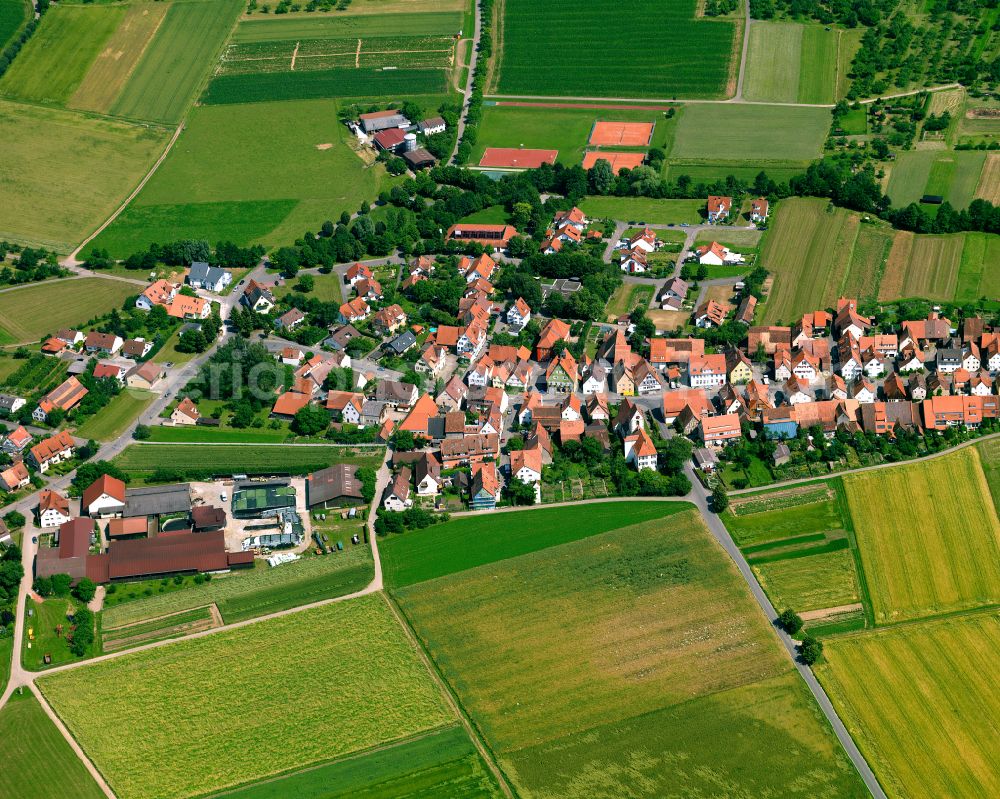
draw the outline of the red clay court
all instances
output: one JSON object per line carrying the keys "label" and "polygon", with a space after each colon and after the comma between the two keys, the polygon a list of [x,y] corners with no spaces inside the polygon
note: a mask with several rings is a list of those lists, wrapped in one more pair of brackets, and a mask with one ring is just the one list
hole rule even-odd
{"label": "red clay court", "polygon": [[630,153],[599,151],[591,151],[585,153],[582,168],[587,169],[592,168],[600,158],[606,160],[610,163],[613,173],[617,175],[621,169],[633,169],[638,166],[642,165],[645,154],[644,152]]}
{"label": "red clay court", "polygon": [[650,144],[655,123],[647,122],[630,122],[596,121],[593,127],[589,141],[589,144],[597,146],[646,146]]}
{"label": "red clay court", "polygon": [[546,163],[553,164],[558,154],[558,150],[510,148],[487,148],[484,153],[479,163],[479,167],[498,168],[513,168],[526,169],[537,168]]}

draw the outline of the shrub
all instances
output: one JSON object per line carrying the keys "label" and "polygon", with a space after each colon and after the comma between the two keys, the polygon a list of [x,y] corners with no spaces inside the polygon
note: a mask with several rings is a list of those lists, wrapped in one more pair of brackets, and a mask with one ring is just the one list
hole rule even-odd
{"label": "shrub", "polygon": [[803,625],[802,619],[792,609],[787,608],[778,616],[778,625],[789,634],[793,635],[799,631]]}

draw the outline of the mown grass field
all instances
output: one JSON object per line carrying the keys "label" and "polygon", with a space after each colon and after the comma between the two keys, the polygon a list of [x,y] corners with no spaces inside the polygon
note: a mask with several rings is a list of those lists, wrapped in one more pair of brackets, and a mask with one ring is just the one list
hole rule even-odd
{"label": "mown grass field", "polygon": [[210,470],[221,474],[232,473],[258,474],[263,473],[282,473],[303,474],[341,462],[348,462],[364,465],[376,466],[381,456],[381,450],[365,450],[363,455],[354,454],[349,448],[334,446],[256,447],[252,445],[222,444],[139,444],[131,444],[113,461],[123,470],[140,478],[158,468]]}
{"label": "mown grass field", "polygon": [[167,139],[166,130],[91,117],[58,109],[0,101],[0,139],[3,156],[0,160],[0,183],[3,187],[3,212],[0,216],[0,238],[67,252],[109,216],[139,181],[150,165],[162,151]]}
{"label": "mown grass field", "polygon": [[154,37],[138,62],[129,79],[111,107],[111,113],[124,117],[175,124],[182,118],[209,71],[244,6],[240,0],[215,0],[209,3],[198,0],[179,0],[171,4]]}
{"label": "mown grass field", "polygon": [[0,756],[4,765],[0,770],[0,795],[22,799],[49,799],[56,796],[66,799],[102,799],[104,795],[81,762],[32,694],[26,690],[23,694],[15,693],[0,711]]}
{"label": "mown grass field", "polygon": [[889,253],[884,276],[879,289],[879,300],[887,300],[916,297],[949,301],[954,297],[957,289],[964,242],[964,234],[937,235],[918,235],[905,231],[898,231]]}
{"label": "mown grass field", "polygon": [[95,439],[99,441],[108,441],[118,438],[136,419],[158,394],[151,392],[134,389],[124,390],[96,414],[86,420],[76,431],[77,435],[87,439]]}
{"label": "mown grass field", "polygon": [[626,503],[597,503],[579,507],[542,508],[517,512],[515,527],[504,514],[456,519],[421,530],[381,539],[379,546],[386,585],[394,587],[407,586],[616,529],[623,526],[672,516],[690,508],[686,503],[637,501]]}
{"label": "mown grass field", "polygon": [[[373,201],[386,180],[383,166],[368,167],[348,146],[349,132],[337,119],[337,104],[329,100],[194,108],[185,130],[165,161],[125,213],[95,240],[95,246],[105,247],[115,256],[124,257],[154,241],[190,237],[216,241],[229,238],[242,245],[260,240],[269,244],[290,243],[309,229],[317,229],[324,219],[337,217],[342,209],[354,213],[363,201]],[[258,134],[262,128],[270,131],[266,138]],[[333,144],[329,149],[317,149],[321,144]]]}
{"label": "mown grass field", "polygon": [[[214,577],[211,581],[160,594],[145,595],[145,583],[135,583],[136,597],[104,610],[103,622],[106,627],[117,627],[215,603],[227,624],[359,590],[369,583],[373,576],[373,567],[369,549],[363,545],[350,545],[345,539],[345,552],[306,558],[273,568],[259,560],[253,569]],[[131,591],[132,585],[119,586],[119,593]]]}
{"label": "mown grass field", "polygon": [[504,795],[462,727],[452,726],[387,748],[338,761],[279,779],[246,787],[224,794],[230,799],[283,799],[292,795],[298,799],[345,799],[362,796],[366,799],[432,799],[443,796],[453,799],[498,799]]}
{"label": "mown grass field", "polygon": [[981,233],[965,233],[964,241],[954,295],[954,300],[959,303],[973,302],[982,297],[996,298],[1000,293],[1000,236]]}
{"label": "mown grass field", "polygon": [[795,103],[834,103],[838,96],[838,67],[842,34],[837,30],[824,30],[823,26],[780,22],[775,23],[756,21],[751,27],[744,96],[750,100]]}
{"label": "mown grass field", "polygon": [[603,196],[589,196],[580,201],[580,208],[591,218],[608,218],[619,221],[645,222],[651,224],[699,224],[703,221],[703,214],[706,205],[704,200],[661,200],[648,198]]}
{"label": "mown grass field", "polygon": [[[810,709],[808,698],[734,567],[708,535],[693,509],[664,522],[646,522],[399,590],[398,601],[521,794],[565,797],[616,796],[627,790],[632,797],[703,794],[804,796],[807,789],[842,796],[862,795],[857,779],[839,759],[835,742]],[[791,746],[810,764],[812,788],[799,784],[799,767],[775,754]]]}
{"label": "mown grass field", "polygon": [[[39,682],[41,689],[121,799],[160,799],[195,796],[338,757],[446,724],[454,718],[422,662],[382,596],[374,595],[326,606],[54,675]],[[121,730],[130,730],[130,746],[121,746]],[[254,689],[266,680],[267,690]],[[156,761],[156,769],[141,766]]]}
{"label": "mown grass field", "polygon": [[81,278],[27,286],[11,291],[0,293],[0,328],[8,332],[14,341],[36,341],[46,334],[62,328],[80,325],[90,319],[120,307],[125,299],[138,293],[139,286],[121,281],[98,278]]}
{"label": "mown grass field", "polygon": [[976,449],[968,448],[934,460],[896,468],[845,476],[844,485],[870,590],[876,622],[891,623],[1000,602],[1000,526]]}
{"label": "mown grass field", "polygon": [[924,623],[827,640],[824,651],[824,661],[815,670],[846,725],[890,798],[925,799],[946,796],[995,796],[1000,794],[1000,769],[996,756],[996,719],[1000,713],[1000,700],[995,688],[994,654],[1000,646],[1000,621],[994,612]]}
{"label": "mown grass field", "polygon": [[753,570],[762,588],[766,591],[774,606],[780,609],[791,607],[798,612],[836,607],[857,603],[860,599],[852,554],[847,550],[836,551],[752,565]]}
{"label": "mown grass field", "polygon": [[895,206],[904,206],[918,201],[926,194],[942,196],[955,207],[960,209],[966,207],[974,197],[987,155],[981,151],[956,151],[924,150],[901,153],[893,165],[887,192]]}
{"label": "mown grass field", "polygon": [[694,19],[695,0],[643,1],[630,5],[631,16],[643,21],[643,35],[652,40],[671,41],[671,47],[655,48],[608,47],[607,32],[622,26],[621,9],[610,5],[587,7],[563,0],[541,4],[527,0],[505,0],[502,29],[497,42],[502,44],[496,88],[500,94],[567,95],[598,97],[725,97],[734,45],[735,24],[731,21]]}
{"label": "mown grass field", "polygon": [[45,14],[38,28],[0,81],[0,93],[9,98],[33,102],[64,105],[80,84],[91,64],[125,16],[125,7],[108,5],[78,6],[68,5],[51,8],[55,13]]}

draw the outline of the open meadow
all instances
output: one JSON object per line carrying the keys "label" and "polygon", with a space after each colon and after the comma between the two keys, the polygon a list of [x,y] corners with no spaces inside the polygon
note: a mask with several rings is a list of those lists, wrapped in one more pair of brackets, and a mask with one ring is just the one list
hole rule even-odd
{"label": "open meadow", "polygon": [[844,483],[877,623],[885,624],[972,608],[1000,602],[1000,525],[975,448],[969,448],[929,461],[894,468],[845,476]]}
{"label": "open meadow", "polygon": [[611,30],[624,31],[623,9],[606,3],[586,7],[564,0],[540,4],[531,0],[504,0],[502,26],[494,36],[500,47],[499,74],[493,80],[498,94],[553,95],[636,98],[723,97],[732,93],[730,68],[735,49],[738,61],[738,46],[734,41],[736,25],[730,20],[694,19],[696,0],[641,0],[627,8],[634,19],[642,19],[643,35],[651,41],[669,42],[669,47],[630,47],[623,32],[620,47],[606,37]]}
{"label": "open meadow", "polygon": [[0,711],[0,760],[4,764],[0,771],[0,795],[20,799],[50,799],[55,796],[65,799],[103,799],[104,795],[32,693],[25,690],[23,694],[15,693]]}
{"label": "open meadow", "polygon": [[138,417],[158,394],[136,389],[125,389],[97,413],[86,420],[76,431],[77,435],[87,439],[95,439],[99,441],[110,441],[118,438]]}
{"label": "open meadow", "polygon": [[979,151],[920,150],[900,153],[893,165],[887,192],[894,206],[901,207],[920,200],[924,195],[940,195],[957,209],[965,208],[975,196],[986,158],[986,153]]}
{"label": "open meadow", "polygon": [[823,660],[815,670],[848,729],[862,751],[889,797],[896,799],[934,799],[945,796],[995,796],[1000,794],[1000,766],[996,757],[996,720],[1000,714],[1000,701],[996,689],[995,653],[1000,647],[1000,622],[995,611],[909,625],[826,640]]}
{"label": "open meadow", "polygon": [[817,719],[807,694],[731,562],[709,536],[696,512],[690,509],[665,521],[648,521],[398,590],[397,598],[430,653],[521,794],[537,796],[583,797],[620,795],[626,784],[632,797],[704,794],[806,796],[797,766],[777,753],[792,748],[810,763],[811,789],[839,796],[862,796],[860,783],[840,756],[835,739]]}
{"label": "open meadow", "polygon": [[[374,595],[337,603],[76,669],[40,680],[41,689],[121,799],[161,799],[196,796],[331,759],[442,726],[453,718],[439,690],[384,598]],[[130,730],[130,746],[121,746],[121,730]]]}
{"label": "open meadow", "polygon": [[0,184],[3,188],[3,212],[0,216],[0,238],[68,252],[111,214],[135,186],[165,146],[168,136],[165,130],[33,105],[12,103],[0,100]]}
{"label": "open meadow", "polygon": [[654,224],[702,224],[706,204],[704,200],[666,200],[638,197],[589,196],[580,201],[580,208],[591,218],[607,218],[619,221]]}
{"label": "open meadow", "polygon": [[755,21],[751,27],[744,91],[744,96],[749,100],[791,103],[833,104],[840,96],[838,85],[841,70],[846,70],[854,53],[849,37],[845,37],[843,31],[816,25],[805,25],[788,22],[769,22]]}
{"label": "open meadow", "polygon": [[994,299],[1000,298],[1000,235],[970,232],[965,234],[958,275],[953,299],[958,303],[973,302],[983,297]]}
{"label": "open meadow", "polygon": [[138,293],[139,286],[121,281],[98,278],[82,278],[35,284],[0,293],[0,329],[7,332],[13,341],[24,342],[38,341],[45,333],[53,333],[61,328],[81,325],[90,319],[120,307],[125,299]]}

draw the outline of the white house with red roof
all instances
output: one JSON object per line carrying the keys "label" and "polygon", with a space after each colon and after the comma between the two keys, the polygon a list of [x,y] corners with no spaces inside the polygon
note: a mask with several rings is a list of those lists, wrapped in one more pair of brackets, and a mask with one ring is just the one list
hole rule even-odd
{"label": "white house with red roof", "polygon": [[624,440],[624,453],[626,462],[635,466],[638,471],[645,469],[656,469],[657,463],[657,450],[651,438],[643,427],[638,427],[634,434],[627,436]]}
{"label": "white house with red roof", "polygon": [[120,515],[125,509],[125,485],[123,481],[109,475],[102,475],[83,491],[81,507],[91,518],[115,516]]}
{"label": "white house with red roof", "polygon": [[723,221],[728,219],[732,205],[732,197],[710,195],[707,199],[707,219],[710,224]]}
{"label": "white house with red roof", "polygon": [[350,286],[354,286],[359,280],[372,277],[372,273],[370,269],[367,265],[360,263],[355,263],[347,269],[345,276],[345,280]]}
{"label": "white house with red roof", "polygon": [[742,254],[732,251],[723,245],[713,241],[709,244],[697,247],[696,252],[699,263],[703,265],[710,265],[719,266],[731,264],[739,264],[744,263],[744,258]]}
{"label": "white house with red roof", "polygon": [[765,198],[756,198],[751,201],[750,218],[752,222],[757,223],[766,221],[769,211],[769,201]]}
{"label": "white house with red roof", "polygon": [[522,329],[527,325],[531,318],[531,308],[522,297],[518,297],[508,311],[506,316],[507,322],[510,327],[518,330]]}
{"label": "white house with red roof", "polygon": [[339,310],[341,322],[345,323],[351,323],[364,320],[369,315],[370,311],[368,303],[361,297],[357,297],[339,306]]}

